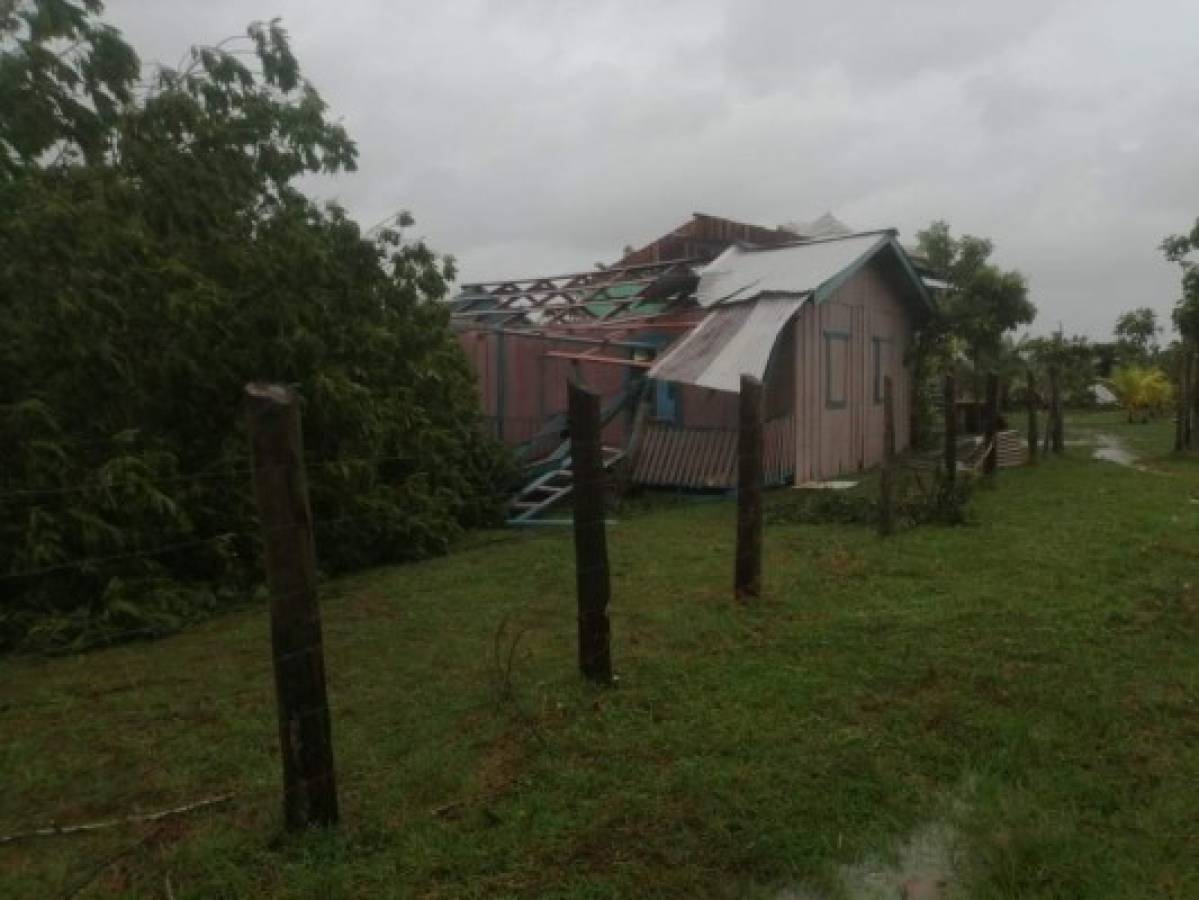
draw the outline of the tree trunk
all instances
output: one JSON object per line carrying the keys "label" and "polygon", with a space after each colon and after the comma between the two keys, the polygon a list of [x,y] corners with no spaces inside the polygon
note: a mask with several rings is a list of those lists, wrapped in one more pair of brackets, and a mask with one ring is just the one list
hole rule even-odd
{"label": "tree trunk", "polygon": [[944,409],[944,469],[946,484],[949,488],[953,487],[956,478],[957,464],[957,426],[956,387],[955,378],[952,373],[947,373],[944,377],[943,395]]}
{"label": "tree trunk", "polygon": [[1064,452],[1064,426],[1061,406],[1060,387],[1060,379],[1058,369],[1054,367],[1050,369],[1051,417],[1052,447],[1054,454],[1061,456]]}
{"label": "tree trunk", "polygon": [[1196,394],[1194,382],[1194,350],[1191,346],[1184,349],[1184,378],[1183,382],[1185,395],[1184,405],[1183,440],[1184,449],[1188,450],[1193,448],[1195,418],[1192,411],[1192,407]]}
{"label": "tree trunk", "polygon": [[999,408],[999,379],[996,373],[992,372],[987,374],[986,383],[986,397],[984,442],[985,454],[983,469],[985,475],[994,475],[997,469],[998,451],[997,443]]}

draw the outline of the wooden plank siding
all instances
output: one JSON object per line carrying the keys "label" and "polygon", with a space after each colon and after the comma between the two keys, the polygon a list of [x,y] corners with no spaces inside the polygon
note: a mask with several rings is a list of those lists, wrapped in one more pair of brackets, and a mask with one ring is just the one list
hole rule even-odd
{"label": "wooden plank siding", "polygon": [[889,374],[893,380],[895,401],[896,449],[901,452],[908,447],[910,438],[910,379],[905,357],[911,337],[910,318],[890,284],[873,266],[867,266],[847,281],[826,303],[805,305],[796,319],[794,335],[796,419],[797,424],[795,473],[797,483],[826,479],[863,470],[883,461],[883,409],[880,395],[875,394],[875,353],[879,353],[878,380]]}

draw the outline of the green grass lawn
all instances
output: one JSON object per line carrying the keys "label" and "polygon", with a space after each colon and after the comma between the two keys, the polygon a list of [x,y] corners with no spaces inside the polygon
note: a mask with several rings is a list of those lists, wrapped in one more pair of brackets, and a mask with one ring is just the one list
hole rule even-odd
{"label": "green grass lawn", "polygon": [[1112,433],[1146,457],[1147,472],[1091,460],[1086,446],[1032,468],[1000,472],[995,488],[976,491],[970,526],[919,528],[884,542],[865,526],[771,525],[766,532],[765,601],[748,609],[730,601],[734,507],[726,502],[675,504],[625,519],[610,530],[615,689],[590,689],[575,674],[572,551],[569,532],[476,534],[469,549],[426,563],[376,571],[329,585],[324,606],[329,684],[344,823],[338,831],[285,838],[280,829],[277,746],[266,616],[262,610],[225,617],[177,637],[56,660],[0,660],[0,833],[149,811],[235,790],[230,803],[156,823],[0,845],[0,896],[279,897],[775,897],[785,889],[832,897],[844,892],[840,868],[888,852],[929,822],[953,829],[959,894],[976,898],[1199,897],[1199,461],[1169,459],[1169,424],[1129,425],[1110,412],[1072,419],[1066,438]]}

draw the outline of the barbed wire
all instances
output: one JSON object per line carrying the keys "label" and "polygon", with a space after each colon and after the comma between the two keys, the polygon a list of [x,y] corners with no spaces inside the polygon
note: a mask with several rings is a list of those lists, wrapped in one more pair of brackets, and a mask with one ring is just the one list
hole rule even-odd
{"label": "barbed wire", "polygon": [[[246,466],[220,472],[203,472],[157,478],[150,474],[137,478],[125,478],[104,482],[66,487],[17,489],[0,492],[0,500],[16,497],[32,497],[66,495],[91,492],[117,490],[124,487],[155,487],[199,481],[230,479],[243,477],[252,478],[256,472],[263,473],[292,467],[293,463],[281,463],[274,465],[259,467]],[[358,465],[394,462],[413,461],[413,456],[396,454],[364,457],[336,457],[314,460],[304,460],[303,467],[308,471],[345,465]]]}
{"label": "barbed wire", "polygon": [[353,523],[372,522],[393,518],[394,512],[387,511],[362,515],[351,515],[297,522],[275,526],[264,526],[252,531],[228,530],[208,537],[184,540],[117,554],[84,557],[36,568],[0,574],[0,581],[21,579],[90,566],[141,558],[151,558],[182,550],[228,542],[238,538],[250,540],[258,540],[269,534],[300,529],[307,527],[314,532],[320,528]]}

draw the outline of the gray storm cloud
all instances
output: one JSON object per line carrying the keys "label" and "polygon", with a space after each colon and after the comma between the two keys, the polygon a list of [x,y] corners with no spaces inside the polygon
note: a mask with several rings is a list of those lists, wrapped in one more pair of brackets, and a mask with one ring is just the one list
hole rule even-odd
{"label": "gray storm cloud", "polygon": [[360,172],[311,183],[313,193],[341,201],[366,224],[407,208],[435,248],[456,255],[464,278],[506,277],[587,267],[668,230],[698,210],[764,224],[813,218],[828,209],[858,228],[895,226],[908,238],[935,217],[996,242],[998,260],[1027,274],[1040,314],[1034,331],[1057,327],[1104,339],[1121,309],[1150,304],[1166,317],[1177,294],[1177,275],[1155,249],[1164,234],[1185,229],[1199,213],[1199,40],[1199,4],[1178,2],[891,2],[859,0],[833,4],[767,2],[442,2],[272,0],[108,0],[106,17],[126,33],[146,61],[176,62],[192,42],[212,42],[241,31],[251,19],[282,16],[304,69],[360,144]]}

